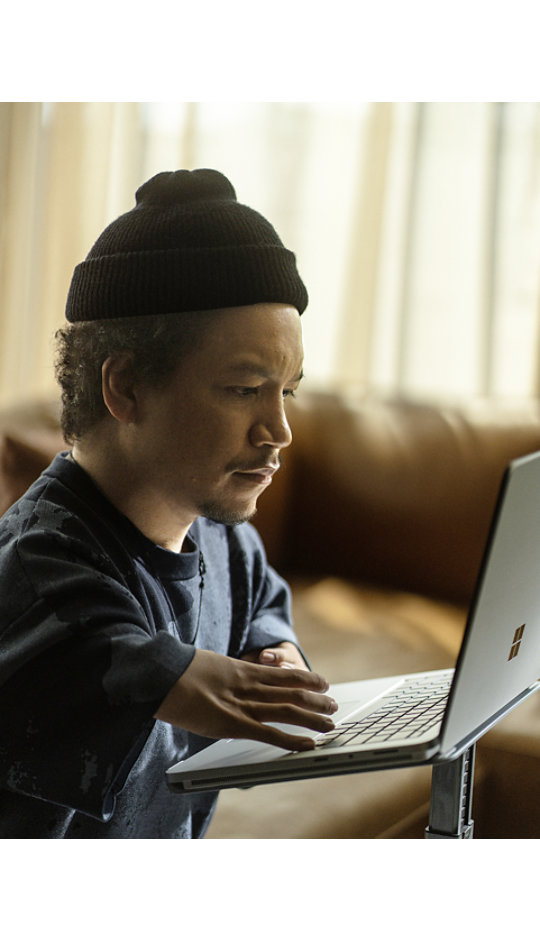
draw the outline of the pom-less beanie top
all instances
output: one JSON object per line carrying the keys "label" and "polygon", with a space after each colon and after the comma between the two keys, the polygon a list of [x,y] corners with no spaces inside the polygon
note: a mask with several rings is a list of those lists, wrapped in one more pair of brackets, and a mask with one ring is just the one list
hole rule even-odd
{"label": "pom-less beanie top", "polygon": [[210,169],[159,173],[136,190],[136,206],[111,223],[98,238],[84,261],[75,268],[66,304],[66,319],[72,322],[157,314],[170,314],[274,302],[294,306],[301,315],[308,303],[307,291],[298,273],[294,254],[285,247],[272,225],[258,212],[238,202],[233,186],[222,173]]}

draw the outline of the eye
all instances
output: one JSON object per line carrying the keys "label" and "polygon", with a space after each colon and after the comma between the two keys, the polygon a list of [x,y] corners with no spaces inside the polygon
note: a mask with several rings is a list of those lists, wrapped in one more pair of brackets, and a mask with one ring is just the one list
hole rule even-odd
{"label": "eye", "polygon": [[283,392],[283,397],[284,399],[289,398],[295,398],[296,396],[296,389],[284,389]]}
{"label": "eye", "polygon": [[235,386],[230,388],[231,392],[239,397],[245,398],[257,395],[259,388],[257,387],[239,386]]}

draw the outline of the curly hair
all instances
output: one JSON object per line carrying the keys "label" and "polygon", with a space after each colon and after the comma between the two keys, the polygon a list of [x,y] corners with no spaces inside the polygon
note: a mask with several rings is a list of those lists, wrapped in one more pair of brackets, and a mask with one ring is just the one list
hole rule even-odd
{"label": "curly hair", "polygon": [[164,387],[184,356],[195,347],[208,323],[208,319],[216,310],[193,314],[169,314],[78,322],[58,330],[55,335],[56,347],[55,374],[61,389],[62,406],[61,425],[65,441],[71,444],[79,440],[101,421],[107,412],[102,393],[102,365],[109,356],[129,351],[131,355],[132,370],[139,383],[155,388]]}

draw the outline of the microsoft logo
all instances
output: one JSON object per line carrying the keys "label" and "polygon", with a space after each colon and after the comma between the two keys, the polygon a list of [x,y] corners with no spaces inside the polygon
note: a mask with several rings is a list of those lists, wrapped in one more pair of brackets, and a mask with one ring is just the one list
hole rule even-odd
{"label": "microsoft logo", "polygon": [[517,656],[518,654],[525,627],[525,623],[515,630],[515,632],[507,661],[509,661]]}

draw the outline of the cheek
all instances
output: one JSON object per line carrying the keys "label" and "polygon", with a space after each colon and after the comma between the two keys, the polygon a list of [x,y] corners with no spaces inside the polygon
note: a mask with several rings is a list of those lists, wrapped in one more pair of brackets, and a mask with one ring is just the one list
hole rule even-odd
{"label": "cheek", "polygon": [[172,458],[175,463],[195,471],[197,476],[215,472],[235,459],[245,456],[249,433],[250,422],[245,414],[231,413],[230,409],[214,401],[206,401],[203,395],[198,399],[191,394],[179,396],[165,414],[155,416],[151,433],[157,452],[168,462]]}
{"label": "cheek", "polygon": [[226,416],[213,413],[206,413],[198,416],[192,420],[184,422],[174,430],[174,448],[180,462],[187,463],[196,468],[198,473],[205,475],[205,470],[208,475],[222,468],[234,457],[245,450],[242,435],[236,425],[226,420]]}

